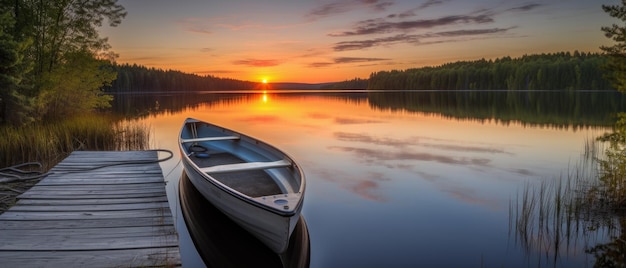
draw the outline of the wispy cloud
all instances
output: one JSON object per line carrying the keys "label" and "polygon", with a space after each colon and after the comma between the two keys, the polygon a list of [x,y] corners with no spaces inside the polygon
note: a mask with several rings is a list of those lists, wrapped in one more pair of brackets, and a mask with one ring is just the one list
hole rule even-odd
{"label": "wispy cloud", "polygon": [[326,166],[311,162],[306,165],[313,167],[308,170],[314,175],[323,180],[337,184],[341,188],[346,190],[362,198],[373,201],[384,202],[388,200],[388,198],[384,196],[384,192],[381,191],[381,185],[392,179],[386,178],[386,174],[379,172],[368,172],[360,173],[358,177],[354,175],[351,170],[339,169],[330,169]]}
{"label": "wispy cloud", "polygon": [[417,7],[398,13],[388,15],[387,18],[404,18],[416,16],[417,14],[416,12],[421,10],[426,9],[432,6],[440,5],[444,3],[450,1],[448,0],[428,0],[423,3]]}
{"label": "wispy cloud", "polygon": [[[379,137],[365,134],[342,132],[337,132],[333,134],[337,140],[351,142],[356,142],[394,147],[399,148],[406,148],[410,146],[417,146],[442,150],[460,152],[484,153],[497,154],[512,154],[502,149],[494,147],[494,146],[457,144],[453,141],[432,139],[432,138],[411,137],[404,139],[394,139],[386,137]],[[422,140],[430,140],[430,142],[425,142]]]}
{"label": "wispy cloud", "polygon": [[401,43],[416,44],[427,44],[451,42],[455,42],[455,39],[432,41],[423,41],[424,39],[435,38],[450,38],[468,36],[493,35],[505,33],[516,27],[512,27],[508,28],[497,28],[475,29],[448,31],[420,34],[400,34],[392,36],[372,39],[339,42],[334,45],[333,49],[336,51],[358,50],[372,47],[393,45]]}
{"label": "wispy cloud", "polygon": [[325,67],[337,64],[356,63],[371,62],[386,61],[391,59],[381,58],[373,58],[351,57],[337,57],[339,58],[334,58],[332,62],[317,62],[309,64],[309,67]]}
{"label": "wispy cloud", "polygon": [[376,181],[366,180],[357,182],[356,184],[349,186],[349,189],[356,194],[368,200],[376,201],[381,202],[385,202],[386,198],[379,193],[378,193],[380,186]]}
{"label": "wispy cloud", "polygon": [[[443,4],[451,0],[427,0],[416,7],[402,12],[391,14],[384,18],[376,18],[358,21],[348,30],[329,33],[328,36],[335,37],[349,37],[375,35],[387,35],[381,37],[357,40],[344,41],[335,43],[333,47],[334,51],[340,51],[357,50],[380,46],[389,46],[399,44],[412,44],[416,45],[437,44],[451,42],[458,42],[479,39],[499,37],[510,37],[510,35],[503,35],[518,26],[502,27],[481,27],[476,30],[476,26],[496,23],[496,17],[513,12],[528,12],[544,6],[544,4],[533,2],[506,8],[487,8],[473,11],[462,14],[447,15],[426,19],[409,18],[416,16],[416,12],[434,6]],[[461,29],[450,31],[436,31],[428,33],[420,33],[426,30],[446,27],[455,27]],[[323,62],[313,66],[325,66]],[[413,32],[421,32],[416,34]]]}
{"label": "wispy cloud", "polygon": [[338,37],[361,35],[380,34],[389,33],[400,30],[403,31],[409,31],[419,29],[426,29],[443,26],[458,24],[481,24],[494,22],[494,20],[491,16],[484,14],[479,15],[462,15],[446,16],[434,19],[413,20],[397,22],[391,22],[381,19],[367,20],[358,22],[352,31],[346,31],[339,33],[332,33],[328,36]]}
{"label": "wispy cloud", "polygon": [[270,67],[280,65],[282,62],[280,60],[272,59],[247,59],[243,60],[237,60],[232,62],[233,64],[238,65],[244,65],[252,67]]}
{"label": "wispy cloud", "polygon": [[387,161],[399,160],[406,161],[418,161],[435,162],[445,164],[460,165],[486,167],[490,165],[491,159],[472,157],[458,157],[419,152],[409,152],[401,151],[399,152],[383,151],[366,148],[343,146],[332,146],[328,149],[352,153],[357,157],[361,159],[366,163],[370,163],[383,164]]}
{"label": "wispy cloud", "polygon": [[378,12],[385,11],[387,7],[388,7],[394,4],[390,1],[368,0],[345,0],[341,1],[338,1],[320,6],[312,10],[305,15],[308,18],[313,20],[328,16],[341,14],[360,8],[364,7]]}
{"label": "wispy cloud", "polygon": [[179,25],[186,31],[194,33],[203,34],[212,34],[214,33],[212,21],[204,18],[183,18],[185,19],[178,20],[177,23]]}
{"label": "wispy cloud", "polygon": [[236,71],[228,70],[204,70],[200,71],[196,71],[193,73],[200,74],[230,74],[237,73]]}
{"label": "wispy cloud", "polygon": [[537,8],[541,7],[544,5],[537,3],[530,3],[524,5],[511,8],[506,10],[506,11],[517,12],[525,12],[530,11]]}
{"label": "wispy cloud", "polygon": [[240,120],[247,122],[264,124],[269,123],[275,123],[281,121],[280,117],[276,116],[271,116],[267,115],[269,116],[254,116],[243,118]]}
{"label": "wispy cloud", "polygon": [[420,9],[425,9],[429,7],[442,4],[449,1],[450,0],[428,0],[426,1],[417,8]]}
{"label": "wispy cloud", "polygon": [[337,117],[339,118],[335,118],[335,123],[338,124],[342,125],[359,124],[372,124],[383,123],[383,121],[373,120],[367,119],[353,118],[341,117]]}
{"label": "wispy cloud", "polygon": [[381,61],[388,60],[390,59],[380,58],[369,58],[351,57],[338,57],[340,58],[335,58],[335,63],[349,63],[360,62],[364,62]]}

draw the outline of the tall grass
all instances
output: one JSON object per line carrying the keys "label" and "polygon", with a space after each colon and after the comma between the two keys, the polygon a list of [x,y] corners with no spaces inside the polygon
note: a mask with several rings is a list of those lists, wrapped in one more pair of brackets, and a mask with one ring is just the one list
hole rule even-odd
{"label": "tall grass", "polygon": [[6,126],[0,128],[0,167],[9,166],[26,162],[41,162],[46,169],[52,166],[75,150],[137,150],[148,149],[150,128],[135,121],[127,121],[108,115],[90,114],[68,119],[61,122],[36,124],[19,127]]}
{"label": "tall grass", "polygon": [[581,248],[588,254],[592,253],[597,260],[604,258],[606,254],[600,251],[608,244],[602,244],[614,239],[611,243],[626,243],[622,238],[616,240],[615,237],[624,236],[625,227],[620,225],[624,222],[626,203],[626,153],[618,147],[608,146],[599,139],[588,139],[584,146],[584,151],[581,163],[569,169],[565,175],[555,179],[547,179],[538,184],[526,184],[509,207],[509,228],[515,242],[521,246],[529,255],[537,254],[544,256],[537,259],[537,266],[556,266],[563,256],[582,255]]}

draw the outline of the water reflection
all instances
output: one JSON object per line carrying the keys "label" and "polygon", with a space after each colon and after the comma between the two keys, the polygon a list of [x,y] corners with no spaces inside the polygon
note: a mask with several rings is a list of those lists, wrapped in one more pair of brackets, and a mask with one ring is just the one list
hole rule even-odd
{"label": "water reflection", "polygon": [[617,92],[570,91],[432,91],[430,92],[397,92],[393,93],[383,92],[368,92],[368,99],[371,106],[377,109],[388,110],[402,110],[411,112],[432,113],[439,114],[447,118],[468,119],[485,122],[492,120],[505,125],[515,121],[530,126],[548,126],[558,128],[582,128],[590,126],[611,126],[615,119],[615,111],[626,111],[626,97]]}
{"label": "water reflection", "polygon": [[528,259],[540,265],[544,264],[552,266],[568,266],[563,263],[569,259],[584,258],[595,267],[626,267],[626,119],[626,114],[620,114],[612,133],[608,133],[594,141],[588,147],[581,162],[575,166],[563,177],[550,183],[546,182],[536,185],[526,184],[510,207],[510,235],[515,243],[523,249]]}
{"label": "water reflection", "polygon": [[[365,91],[358,93],[299,91],[293,90],[281,91],[263,90],[265,91],[192,92],[165,94],[121,94],[115,96],[113,106],[116,113],[128,116],[145,116],[152,114],[174,113],[205,106],[226,105],[247,102],[260,98],[261,102],[267,104],[274,98],[302,98],[322,93],[326,97],[356,104],[366,103],[376,110],[387,110],[440,115],[449,118],[487,122],[491,120],[506,125],[516,121],[529,126],[548,126],[558,128],[582,128],[592,126],[609,126],[615,121],[614,112],[626,110],[626,97],[616,92],[554,91],[471,91],[387,92]],[[366,121],[347,115],[337,115],[332,118],[339,124],[381,123],[385,121],[377,120]],[[320,114],[310,114],[310,117],[319,118]]]}
{"label": "water reflection", "polygon": [[308,267],[310,258],[308,229],[302,215],[292,234],[288,250],[279,256],[274,253],[268,248],[222,213],[205,199],[194,187],[184,172],[179,181],[180,191],[180,202],[185,222],[197,249],[203,260],[208,267]]}
{"label": "water reflection", "polygon": [[[405,100],[383,106],[365,92],[349,94],[301,93],[276,93],[268,90],[265,99],[262,92],[243,94],[208,94],[188,99],[197,106],[174,110],[168,106],[166,98],[159,100],[159,113],[141,119],[154,128],[154,140],[158,147],[176,150],[181,121],[188,117],[202,118],[225,127],[238,130],[281,148],[298,160],[307,174],[307,194],[302,213],[306,217],[310,239],[310,267],[369,267],[373,266],[422,267],[519,267],[534,266],[534,262],[524,262],[524,250],[508,246],[509,200],[524,182],[552,181],[580,156],[583,143],[586,139],[606,131],[602,120],[588,121],[589,125],[573,127],[584,122],[566,114],[568,110],[549,114],[555,123],[511,123],[517,120],[544,122],[541,118],[520,118],[523,109],[532,110],[539,106],[529,104],[509,110],[502,103],[480,104],[477,109],[485,111],[493,108],[493,113],[470,113],[471,107],[457,106],[461,99],[445,101],[445,97],[435,96],[430,100],[413,105],[409,95],[390,93],[386,98],[397,96]],[[585,248],[572,248],[563,266],[584,266],[594,255],[585,253]],[[597,111],[585,111],[595,115],[588,118],[611,118],[607,105],[598,105]],[[431,96],[429,92],[408,94],[422,96]],[[219,256],[220,248],[207,247]],[[457,118],[445,114],[458,110]],[[555,98],[554,103],[571,97]],[[596,245],[612,242],[604,239]],[[235,243],[233,252],[239,251]]]}

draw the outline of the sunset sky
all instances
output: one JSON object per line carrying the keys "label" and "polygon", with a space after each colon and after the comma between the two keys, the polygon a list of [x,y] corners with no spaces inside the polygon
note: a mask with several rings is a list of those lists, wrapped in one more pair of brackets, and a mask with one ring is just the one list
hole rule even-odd
{"label": "sunset sky", "polygon": [[336,1],[314,0],[249,0],[219,1],[197,0],[117,0],[125,7],[128,14],[119,27],[101,27],[102,36],[107,37],[115,52],[119,54],[118,63],[134,63],[151,67],[180,70],[185,72],[254,81],[317,83],[369,77],[370,73],[383,70],[404,69],[432,65],[461,60],[492,59],[505,56],[517,57],[526,54],[572,51],[599,52],[598,46],[610,44],[610,40],[604,37],[600,28],[617,22],[601,10],[601,4],[618,4],[618,0],[553,0],[529,1],[495,0],[342,0]]}

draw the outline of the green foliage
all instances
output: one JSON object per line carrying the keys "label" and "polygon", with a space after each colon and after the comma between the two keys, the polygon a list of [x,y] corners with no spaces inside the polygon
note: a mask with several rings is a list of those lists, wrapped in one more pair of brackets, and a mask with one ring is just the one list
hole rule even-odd
{"label": "green foliage", "polygon": [[105,60],[98,60],[88,53],[83,51],[70,54],[66,53],[64,62],[52,71],[45,75],[43,80],[41,92],[37,99],[39,113],[47,120],[54,120],[74,116],[89,110],[96,108],[105,108],[110,107],[110,103],[112,96],[103,94],[101,88],[115,79],[117,74]]}
{"label": "green foliage", "polygon": [[7,58],[0,66],[3,70],[2,85],[0,92],[0,123],[20,124],[30,119],[55,119],[107,106],[112,97],[101,94],[100,88],[115,79],[114,71],[104,67],[114,58],[106,39],[99,36],[98,29],[106,19],[112,27],[118,25],[126,14],[123,7],[114,0],[88,0],[80,1],[58,0],[0,0],[1,25],[0,40],[0,55]]}
{"label": "green foliage", "polygon": [[14,24],[13,18],[8,11],[0,15],[0,123],[12,122],[15,123],[22,123],[29,120],[27,115],[29,105],[27,97],[21,92],[28,88],[27,84],[24,80],[27,74],[31,69],[32,65],[24,56],[26,50],[30,43],[30,39],[20,42],[15,39],[11,31]]}
{"label": "green foliage", "polygon": [[618,120],[615,125],[612,133],[608,133],[599,138],[599,141],[608,142],[609,146],[605,153],[604,159],[599,159],[600,169],[599,185],[596,187],[595,191],[602,193],[605,207],[611,210],[626,210],[626,113],[619,113]]}
{"label": "green foliage", "polygon": [[66,53],[86,50],[98,55],[106,55],[109,48],[106,38],[101,38],[98,33],[97,28],[101,26],[106,18],[111,26],[117,26],[126,15],[123,7],[117,4],[117,0],[86,0],[82,1],[52,0],[43,1],[37,0],[18,0],[15,9],[16,19],[24,24],[19,26],[23,33],[31,35],[34,40],[33,53],[36,63],[35,72],[36,76],[43,75],[47,72],[52,72],[63,59]]}
{"label": "green foliage", "polygon": [[427,67],[403,70],[383,71],[371,74],[368,89],[421,90],[611,90],[610,84],[603,78],[604,72],[600,67],[608,60],[603,55],[591,53],[581,53],[577,51],[573,53],[565,52],[550,54],[526,55],[522,57],[513,59],[509,57],[505,57],[494,60],[461,61],[452,63],[448,63],[435,67]]}
{"label": "green foliage", "polygon": [[[609,60],[605,68],[609,70],[606,77],[609,78],[613,85],[613,87],[622,92],[626,92],[626,24],[619,25],[614,23],[611,27],[602,27],[602,30],[607,38],[609,38],[615,42],[615,44],[611,46],[602,46],[601,49],[606,52],[609,57]],[[602,9],[612,17],[619,19],[622,23],[626,23],[626,0],[622,0],[622,5],[603,5]]]}

